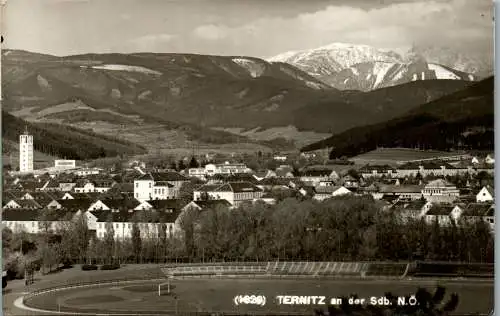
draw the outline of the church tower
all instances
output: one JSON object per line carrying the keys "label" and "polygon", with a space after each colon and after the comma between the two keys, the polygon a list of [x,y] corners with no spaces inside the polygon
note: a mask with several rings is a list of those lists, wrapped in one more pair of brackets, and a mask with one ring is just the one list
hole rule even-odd
{"label": "church tower", "polygon": [[33,167],[33,136],[28,134],[27,126],[24,133],[20,135],[19,152],[20,150],[19,171],[22,172],[32,172],[34,168]]}

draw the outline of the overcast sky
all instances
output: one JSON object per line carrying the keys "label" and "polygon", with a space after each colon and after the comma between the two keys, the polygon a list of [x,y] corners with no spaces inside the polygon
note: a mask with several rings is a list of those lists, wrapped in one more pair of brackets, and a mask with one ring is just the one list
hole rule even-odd
{"label": "overcast sky", "polygon": [[286,51],[313,48],[336,42],[366,44],[381,48],[402,49],[414,44],[437,45],[472,53],[493,53],[493,26],[492,21],[493,5],[491,0],[334,0],[327,1],[321,0],[7,0],[2,22],[6,39],[4,47],[60,55],[65,55],[92,52],[172,52],[269,57]]}

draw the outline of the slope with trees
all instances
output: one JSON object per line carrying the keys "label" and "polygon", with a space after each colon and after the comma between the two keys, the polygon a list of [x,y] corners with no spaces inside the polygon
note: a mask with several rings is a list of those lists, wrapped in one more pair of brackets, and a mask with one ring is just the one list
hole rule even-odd
{"label": "slope with trees", "polygon": [[334,158],[344,156],[353,156],[382,147],[401,147],[442,150],[459,149],[473,149],[492,150],[494,146],[493,128],[494,122],[494,100],[493,96],[494,86],[494,81],[492,76],[463,90],[423,105],[410,111],[405,115],[383,123],[354,128],[303,148],[302,151],[310,151],[325,148],[333,148],[329,157]]}

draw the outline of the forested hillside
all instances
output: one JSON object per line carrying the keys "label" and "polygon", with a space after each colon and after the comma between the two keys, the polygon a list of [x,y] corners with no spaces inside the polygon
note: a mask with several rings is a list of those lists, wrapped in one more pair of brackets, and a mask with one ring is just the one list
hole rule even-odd
{"label": "forested hillside", "polygon": [[344,156],[353,156],[382,147],[402,147],[439,150],[462,149],[483,149],[492,150],[494,146],[494,79],[491,77],[463,90],[428,103],[410,111],[404,116],[382,123],[354,128],[303,148],[304,152],[328,147],[332,148],[330,156],[334,158]]}
{"label": "forested hillside", "polygon": [[42,123],[29,123],[15,117],[2,110],[2,147],[3,153],[8,153],[14,149],[13,143],[17,143],[20,135],[27,128],[30,134],[34,136],[34,146],[35,150],[54,156],[62,158],[83,160],[122,155],[140,154],[145,152],[145,147],[118,139],[102,135],[89,131],[78,129],[65,125]]}

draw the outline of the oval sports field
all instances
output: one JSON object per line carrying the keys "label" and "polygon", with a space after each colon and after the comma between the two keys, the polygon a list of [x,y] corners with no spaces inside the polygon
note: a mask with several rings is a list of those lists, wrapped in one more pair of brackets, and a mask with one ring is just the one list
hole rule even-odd
{"label": "oval sports field", "polygon": [[[404,296],[415,292],[419,286],[432,290],[439,284],[447,288],[447,297],[454,292],[459,294],[459,305],[455,314],[487,314],[493,306],[493,281],[448,280],[444,281],[428,280],[411,280],[407,279],[395,280],[329,279],[306,279],[298,278],[290,279],[248,278],[243,277],[231,278],[222,276],[217,278],[194,278],[172,279],[170,283],[171,293],[167,294],[167,285],[162,287],[163,294],[158,296],[158,285],[167,280],[151,280],[120,282],[109,284],[88,285],[84,287],[48,291],[24,300],[24,308],[29,309],[28,314],[40,314],[44,311],[52,311],[47,314],[76,314],[87,315],[104,314],[127,315],[165,315],[195,313],[249,314],[259,315],[278,314],[306,314],[313,315],[314,310],[318,308],[326,309],[326,306],[316,305],[278,305],[276,295],[307,295],[324,296],[328,299],[336,297],[348,296],[354,292],[361,298],[379,297],[390,291],[393,295]],[[265,306],[239,304],[235,305],[234,296],[247,294],[266,296]]]}

